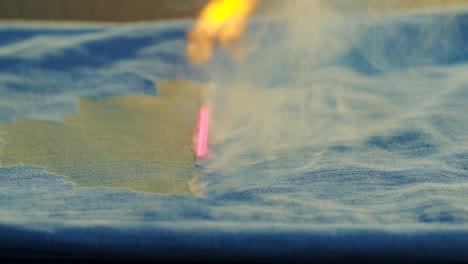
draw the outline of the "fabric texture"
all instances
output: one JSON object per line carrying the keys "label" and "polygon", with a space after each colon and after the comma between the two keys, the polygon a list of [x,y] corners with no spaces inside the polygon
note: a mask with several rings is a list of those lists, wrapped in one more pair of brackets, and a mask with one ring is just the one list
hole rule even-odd
{"label": "fabric texture", "polygon": [[[200,168],[193,163],[193,172],[200,172],[199,195],[134,191],[130,185],[77,185],[66,175],[55,175],[39,164],[26,164],[18,153],[17,164],[0,167],[0,240],[3,256],[12,256],[27,247],[31,256],[70,254],[74,256],[93,254],[126,258],[138,257],[147,258],[193,256],[254,256],[279,260],[288,256],[330,259],[371,258],[379,256],[425,258],[444,260],[467,260],[468,227],[468,47],[468,15],[462,12],[391,15],[371,24],[364,15],[347,15],[343,21],[324,25],[320,35],[328,42],[302,42],[288,35],[284,21],[256,20],[251,27],[250,35],[259,48],[240,68],[219,50],[214,63],[201,67],[192,67],[184,57],[185,35],[192,21],[120,25],[0,23],[0,125],[4,131],[24,120],[64,126],[64,116],[80,116],[79,99],[98,104],[112,98],[138,96],[157,98],[159,85],[168,80],[182,80],[210,84],[213,89],[208,96],[213,111],[209,155]],[[0,146],[1,160],[9,160],[7,148],[9,136],[0,134],[3,141]],[[70,148],[67,161],[88,153],[76,153]],[[189,97],[173,103],[198,102]],[[90,168],[86,173],[91,180],[95,176]],[[134,181],[147,184],[136,175]],[[157,124],[162,129],[168,126],[162,122]],[[50,145],[61,144],[51,139]],[[187,166],[175,163],[170,166]]]}

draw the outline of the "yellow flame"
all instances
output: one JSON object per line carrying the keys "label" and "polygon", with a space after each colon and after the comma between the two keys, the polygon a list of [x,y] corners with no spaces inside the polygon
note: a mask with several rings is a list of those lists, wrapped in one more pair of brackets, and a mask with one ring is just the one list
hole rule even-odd
{"label": "yellow flame", "polygon": [[211,60],[214,46],[219,45],[229,51],[235,56],[239,56],[241,52],[237,45],[243,36],[247,25],[247,20],[252,14],[258,4],[258,0],[211,0],[201,12],[195,25],[188,34],[187,56],[192,63],[199,64],[207,63]]}

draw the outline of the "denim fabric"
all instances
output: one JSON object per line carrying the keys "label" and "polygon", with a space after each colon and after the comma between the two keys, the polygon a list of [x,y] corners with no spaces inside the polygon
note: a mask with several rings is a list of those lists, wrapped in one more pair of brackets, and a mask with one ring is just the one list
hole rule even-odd
{"label": "denim fabric", "polygon": [[[285,47],[281,53],[271,53],[283,45],[289,45],[282,21],[267,22],[266,31],[262,20],[255,21],[250,33],[263,47],[239,69],[220,52],[212,64],[198,68],[190,66],[184,57],[185,35],[191,21],[118,26],[0,23],[0,123],[11,123],[23,119],[60,123],[63,115],[77,114],[77,99],[82,97],[99,99],[115,95],[155,95],[154,86],[167,79],[180,79],[213,83],[216,91],[210,97],[214,111],[210,155],[203,163],[202,174],[203,196],[163,195],[136,192],[126,189],[77,187],[62,177],[48,173],[42,168],[26,164],[13,167],[0,167],[0,224],[6,235],[1,238],[2,244],[17,241],[35,246],[94,247],[145,255],[180,249],[196,252],[229,250],[262,254],[315,254],[324,257],[343,251],[343,257],[359,254],[377,254],[422,256],[421,252],[431,252],[432,257],[462,259],[468,258],[461,245],[467,244],[468,201],[468,47],[465,40],[468,35],[468,14],[459,14],[390,16],[377,23],[365,24],[366,18],[358,15],[347,17],[341,28],[331,24],[326,34],[342,44],[335,46],[317,44],[313,53],[304,52],[300,42],[296,49]],[[436,29],[438,39],[434,40],[427,28]],[[440,24],[449,18],[455,29]],[[215,241],[228,241],[224,246]]]}

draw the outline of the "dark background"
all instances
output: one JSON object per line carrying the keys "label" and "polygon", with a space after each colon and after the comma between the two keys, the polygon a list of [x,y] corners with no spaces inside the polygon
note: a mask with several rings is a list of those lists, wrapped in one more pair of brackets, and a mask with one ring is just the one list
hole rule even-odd
{"label": "dark background", "polygon": [[102,21],[134,21],[188,17],[192,17],[197,14],[202,7],[209,1],[207,0],[0,0],[0,19],[18,19],[51,20],[79,20]]}

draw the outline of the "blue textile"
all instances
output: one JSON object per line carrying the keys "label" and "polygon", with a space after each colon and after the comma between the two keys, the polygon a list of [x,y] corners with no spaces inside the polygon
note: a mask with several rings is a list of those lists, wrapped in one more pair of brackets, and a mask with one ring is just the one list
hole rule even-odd
{"label": "blue textile", "polygon": [[[77,113],[76,103],[79,97],[102,98],[109,96],[136,94],[155,95],[154,86],[163,80],[180,79],[211,82],[227,88],[218,93],[213,103],[222,114],[229,114],[231,109],[224,103],[242,89],[229,86],[240,79],[248,80],[255,89],[245,89],[250,99],[237,101],[259,112],[237,111],[230,118],[220,116],[213,140],[212,157],[207,162],[203,177],[205,197],[140,193],[125,189],[97,188],[77,188],[62,177],[46,173],[43,168],[28,166],[0,167],[0,242],[5,250],[0,255],[11,256],[27,247],[31,256],[67,253],[71,256],[96,253],[125,258],[140,257],[224,255],[268,257],[306,256],[332,260],[375,256],[426,258],[445,260],[467,260],[468,229],[468,76],[468,15],[461,11],[456,14],[422,14],[407,16],[390,16],[378,23],[362,26],[366,18],[358,15],[347,17],[347,27],[327,31],[336,41],[347,44],[336,47],[322,47],[327,56],[320,58],[319,53],[304,53],[300,43],[297,49],[288,49],[282,21],[267,23],[268,31],[255,40],[264,45],[240,70],[221,53],[212,64],[202,67],[191,67],[184,57],[185,36],[191,21],[112,26],[76,24],[72,25],[0,23],[0,123],[10,123],[22,118],[59,123],[61,116]],[[260,19],[253,25],[251,35],[256,36],[263,23]],[[271,55],[280,45],[285,45],[282,54]]]}

